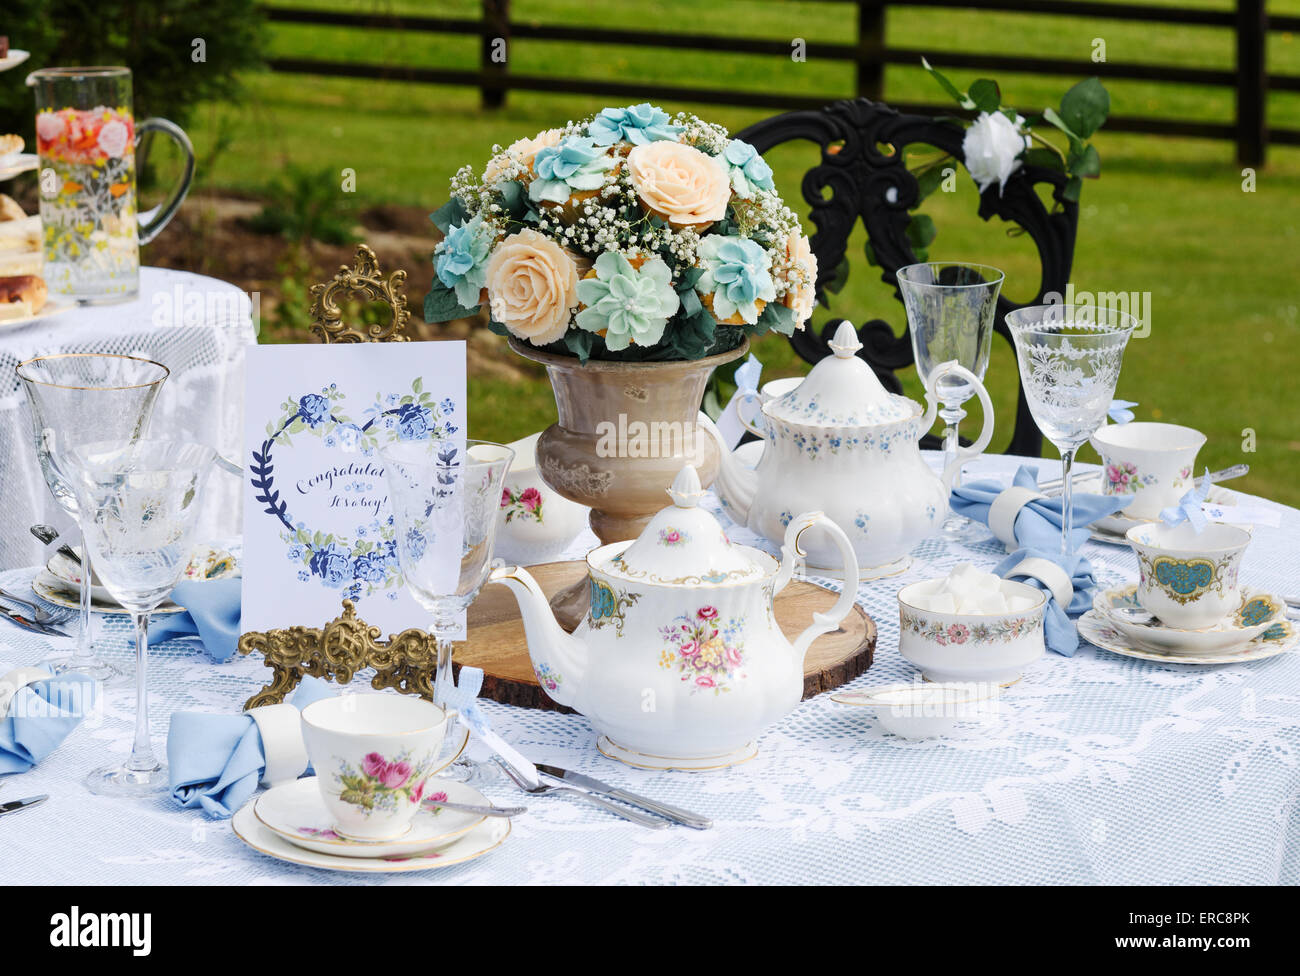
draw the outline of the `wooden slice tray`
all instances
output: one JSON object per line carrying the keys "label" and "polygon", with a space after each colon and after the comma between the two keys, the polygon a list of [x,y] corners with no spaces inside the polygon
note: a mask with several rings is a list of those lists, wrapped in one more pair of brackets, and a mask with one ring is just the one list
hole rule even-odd
{"label": "wooden slice tray", "polygon": [[[515,598],[506,586],[486,585],[468,612],[468,640],[455,646],[454,663],[484,669],[483,696],[502,703],[547,710],[572,711],[555,703],[542,691],[534,675],[526,645],[524,631]],[[819,637],[811,646],[805,661],[804,699],[834,688],[864,673],[872,663],[877,633],[873,620],[857,605],[837,630]],[[805,581],[793,580],[775,599],[775,617],[788,638],[793,639],[811,622],[813,612],[829,610],[838,594]],[[566,561],[527,567],[548,597],[586,576],[586,562]]]}

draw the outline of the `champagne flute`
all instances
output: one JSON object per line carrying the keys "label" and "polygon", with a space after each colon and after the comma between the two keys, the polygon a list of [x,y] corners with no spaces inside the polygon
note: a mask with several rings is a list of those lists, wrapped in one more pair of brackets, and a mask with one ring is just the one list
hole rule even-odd
{"label": "champagne flute", "polygon": [[[437,647],[434,695],[436,704],[447,705],[447,689],[453,685],[452,666],[453,643],[462,628],[463,613],[477,596],[491,570],[492,552],[505,476],[514,457],[514,450],[492,442],[433,439],[413,441],[396,440],[380,447],[397,531],[396,548],[406,587],[419,604],[432,615],[431,631]],[[465,761],[457,764],[473,772],[476,764]]]}
{"label": "champagne flute", "polygon": [[[79,517],[78,498],[69,474],[61,470],[58,460],[80,445],[96,441],[132,442],[142,436],[147,428],[156,396],[170,372],[165,366],[144,358],[109,354],[71,353],[35,357],[19,364],[15,369],[29,400],[36,457],[51,493],[61,508],[75,519]],[[54,655],[41,662],[53,673],[73,672],[103,680],[119,677],[122,672],[94,653],[91,630],[92,560],[83,536],[80,548],[80,625],[76,647],[72,653]]]}
{"label": "champagne flute", "polygon": [[[979,264],[929,262],[900,267],[896,276],[906,310],[918,377],[927,388],[936,365],[954,360],[982,381],[987,369],[999,293],[1005,276],[999,269]],[[946,423],[943,445],[945,469],[959,447],[958,428],[966,413],[962,405],[974,395],[974,388],[953,374],[940,378],[936,391],[943,407],[938,413]],[[967,517],[950,512],[941,530],[946,539],[963,542],[981,541],[988,536],[985,528]],[[954,477],[952,487],[961,485],[960,468]]]}
{"label": "champagne flute", "polygon": [[132,752],[125,763],[96,768],[85,781],[91,792],[102,795],[143,796],[167,790],[168,772],[153,751],[149,726],[147,680],[148,617],[180,579],[192,555],[202,492],[216,454],[206,446],[183,442],[138,440],[130,442],[105,442],[82,445],[64,458],[64,469],[73,473],[83,537],[96,563],[103,584],[117,601],[133,615],[136,641],[136,725]]}
{"label": "champagne flute", "polygon": [[1061,453],[1063,486],[1062,555],[1070,555],[1073,520],[1072,482],[1071,471],[1077,449],[1101,426],[1114,396],[1125,347],[1140,321],[1127,312],[1097,306],[1045,305],[1024,307],[1008,313],[1005,319],[1014,341],[1023,389],[1032,415],[1041,431]]}

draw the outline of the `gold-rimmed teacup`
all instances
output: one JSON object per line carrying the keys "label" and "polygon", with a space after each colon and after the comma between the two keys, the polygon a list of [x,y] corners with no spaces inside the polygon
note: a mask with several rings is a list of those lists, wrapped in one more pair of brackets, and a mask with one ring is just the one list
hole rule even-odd
{"label": "gold-rimmed teacup", "polygon": [[1139,569],[1138,602],[1148,611],[1172,628],[1195,630],[1213,627],[1241,605],[1239,573],[1243,555],[1251,539],[1250,533],[1240,527],[1219,523],[1209,523],[1199,532],[1187,521],[1174,526],[1159,522],[1136,526],[1128,530],[1126,538],[1138,559]]}

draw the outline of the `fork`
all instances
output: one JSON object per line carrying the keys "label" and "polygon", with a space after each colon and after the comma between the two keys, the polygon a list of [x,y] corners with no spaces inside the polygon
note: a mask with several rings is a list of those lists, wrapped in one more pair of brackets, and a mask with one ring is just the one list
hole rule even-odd
{"label": "fork", "polygon": [[540,783],[536,786],[529,786],[514,769],[498,757],[493,759],[517,787],[524,792],[535,795],[546,795],[556,793],[571,794],[606,810],[625,820],[650,828],[661,829],[669,826],[669,821],[644,814],[582,790],[571,787]]}
{"label": "fork", "polygon": [[18,604],[30,611],[35,622],[44,626],[48,626],[63,622],[67,619],[68,614],[56,614],[46,610],[34,602],[0,588],[0,598]]}

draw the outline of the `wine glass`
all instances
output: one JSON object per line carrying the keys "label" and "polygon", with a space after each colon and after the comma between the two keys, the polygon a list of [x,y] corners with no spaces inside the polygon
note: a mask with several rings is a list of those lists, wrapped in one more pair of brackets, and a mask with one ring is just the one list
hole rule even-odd
{"label": "wine glass", "polygon": [[[452,653],[455,636],[460,632],[462,615],[477,596],[491,570],[492,554],[505,475],[514,457],[513,449],[492,442],[433,439],[414,441],[395,440],[378,448],[384,465],[397,532],[398,559],[408,591],[432,616],[431,632],[437,644],[434,702],[447,705],[447,689],[453,685]],[[460,763],[472,772],[476,763]]]}
{"label": "wine glass", "polygon": [[1030,411],[1040,430],[1061,453],[1063,485],[1062,555],[1070,554],[1073,517],[1071,469],[1077,449],[1102,425],[1114,395],[1125,347],[1139,321],[1128,312],[1096,306],[1042,305],[1012,310],[1005,319],[1014,341],[1021,379]]}
{"label": "wine glass", "polygon": [[106,766],[92,771],[85,780],[91,792],[102,795],[143,796],[163,791],[169,786],[166,768],[155,756],[150,738],[147,685],[148,617],[180,579],[191,558],[202,490],[216,456],[212,448],[185,442],[140,440],[84,444],[64,457],[64,468],[72,473],[83,537],[94,559],[101,581],[113,597],[133,615],[136,640],[136,727],[131,755],[124,764]]}
{"label": "wine glass", "polygon": [[[78,517],[78,499],[68,474],[60,470],[59,459],[80,445],[95,441],[131,442],[142,436],[148,425],[154,402],[170,371],[164,365],[142,358],[110,354],[72,353],[37,357],[20,363],[15,369],[30,402],[36,458],[55,501],[74,519]],[[54,673],[74,672],[105,681],[122,673],[93,652],[91,628],[92,561],[83,537],[80,549],[80,627],[75,651],[49,657],[42,663]]]}
{"label": "wine glass", "polygon": [[[897,280],[906,310],[918,377],[927,388],[935,366],[954,360],[982,381],[987,369],[999,293],[1005,276],[999,269],[979,264],[930,262],[911,265],[898,269]],[[975,393],[972,385],[951,374],[939,378],[936,392],[943,406],[939,414],[946,423],[943,446],[945,468],[957,452],[959,422],[967,415],[962,406]],[[951,541],[976,542],[988,535],[982,526],[965,516],[950,512],[940,530]],[[960,468],[953,479],[953,488],[961,484]]]}

